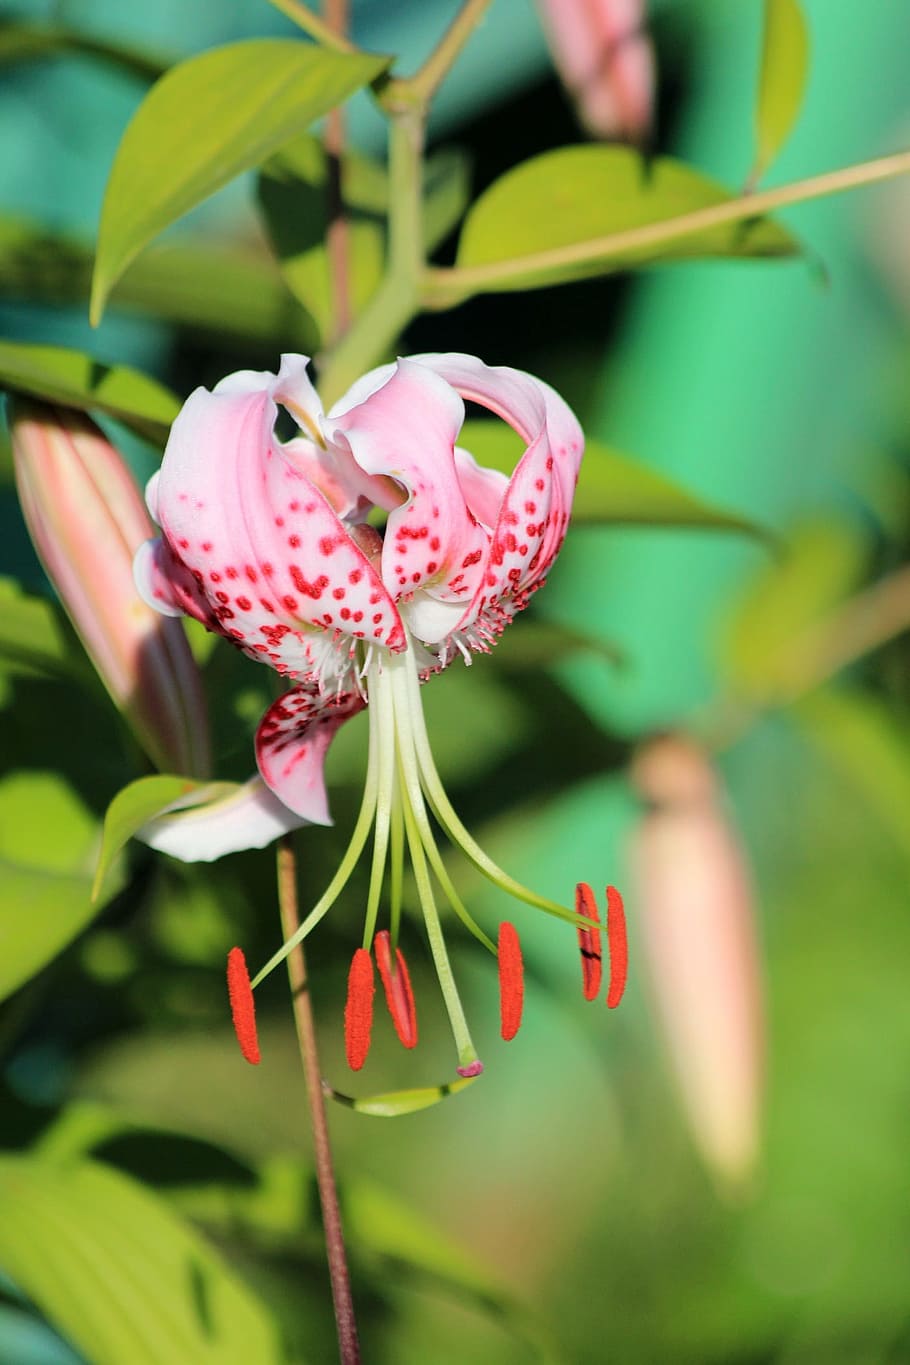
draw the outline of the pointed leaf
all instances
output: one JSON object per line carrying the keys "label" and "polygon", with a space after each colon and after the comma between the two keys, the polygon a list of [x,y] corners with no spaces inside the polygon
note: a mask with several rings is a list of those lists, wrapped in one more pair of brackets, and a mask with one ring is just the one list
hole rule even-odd
{"label": "pointed leaf", "polygon": [[173,1365],[179,1361],[202,1365],[279,1365],[283,1358],[273,1323],[263,1305],[198,1235],[151,1192],[115,1170],[90,1160],[57,1163],[37,1156],[0,1157],[0,1199],[5,1213],[0,1223],[0,1265],[73,1346],[96,1365]]}
{"label": "pointed leaf", "polygon": [[58,606],[46,598],[24,593],[14,579],[0,578],[0,661],[16,670],[54,676],[76,677],[91,686],[95,678],[94,672],[86,664],[85,655],[66,618]]}
{"label": "pointed leaf", "polygon": [[96,899],[108,870],[119,852],[145,823],[166,811],[178,809],[226,794],[236,788],[236,784],[198,782],[184,777],[167,775],[156,775],[139,779],[124,787],[112,800],[105,815],[102,844],[92,891],[92,900]]}
{"label": "pointed leaf", "polygon": [[751,179],[757,181],[777,155],[790,132],[800,108],[808,71],[809,48],[806,22],[799,0],[765,0],[763,40],[756,111],[756,160]]}
{"label": "pointed leaf", "polygon": [[162,230],[243,171],[261,164],[286,142],[384,71],[390,59],[362,53],[339,53],[294,40],[256,39],[227,45],[188,60],[173,68],[154,86],[133,117],[117,151],[103,205],[90,315],[97,324],[113,284],[143,247]]}
{"label": "pointed leaf", "polygon": [[[735,531],[766,539],[769,533],[747,519],[702,501],[665,476],[600,442],[587,440],[572,515],[574,524],[629,525]],[[465,423],[458,441],[483,464],[510,474],[523,450],[520,438],[502,423],[473,419]]]}
{"label": "pointed leaf", "polygon": [[432,1106],[472,1085],[477,1077],[462,1078],[435,1086],[402,1090],[361,1097],[351,1097],[324,1084],[325,1093],[336,1102],[359,1112],[380,1117],[395,1117],[419,1111]]}
{"label": "pointed leaf", "polygon": [[79,409],[107,413],[147,438],[163,443],[180,406],[179,402],[162,384],[128,367],[103,363],[82,352],[63,348],[0,340],[0,387]]}
{"label": "pointed leaf", "polygon": [[[457,266],[467,268],[509,263],[510,271],[471,283],[472,290],[515,290],[598,276],[644,263],[710,256],[736,257],[793,255],[798,249],[795,239],[771,219],[743,217],[742,221],[705,227],[656,242],[627,240],[625,234],[652,225],[670,223],[694,212],[732,203],[734,198],[721,185],[681,162],[661,157],[648,162],[630,148],[587,145],[549,151],[510,170],[480,196],[466,218],[458,249]],[[560,248],[568,249],[560,263],[522,267],[523,258]]]}

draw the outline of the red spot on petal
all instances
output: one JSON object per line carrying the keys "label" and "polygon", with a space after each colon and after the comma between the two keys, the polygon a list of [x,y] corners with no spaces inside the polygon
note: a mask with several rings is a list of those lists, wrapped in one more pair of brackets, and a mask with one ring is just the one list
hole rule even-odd
{"label": "red spot on petal", "polygon": [[523,961],[518,933],[512,923],[504,922],[499,926],[498,945],[498,954],[500,993],[501,1037],[507,1041],[515,1037],[521,1023],[523,1004]]}
{"label": "red spot on petal", "polygon": [[416,1013],[408,969],[400,948],[396,948],[396,957],[394,967],[391,960],[390,934],[386,929],[376,934],[374,945],[377,965],[384,988],[387,1005],[398,1037],[405,1048],[413,1048],[418,1040]]}
{"label": "red spot on petal", "polygon": [[607,999],[608,1007],[612,1009],[618,1006],[622,998],[627,980],[628,964],[628,950],[626,924],[623,901],[618,889],[609,885],[606,889],[607,905],[607,931],[610,960],[610,978]]}
{"label": "red spot on petal", "polygon": [[243,1056],[251,1064],[259,1064],[261,1059],[256,1028],[254,999],[244,954],[241,948],[235,946],[228,955],[227,970],[228,993],[234,1029]]}
{"label": "red spot on petal", "polygon": [[369,952],[363,948],[359,948],[354,953],[349,973],[344,1022],[346,1056],[351,1069],[357,1071],[363,1067],[369,1050],[373,1011],[373,999],[375,990],[373,964]]}
{"label": "red spot on petal", "polygon": [[[577,928],[582,967],[584,999],[589,1000],[595,999],[600,988],[602,973],[602,953],[600,932],[599,928],[590,930]],[[576,887],[575,907],[577,914],[585,916],[599,926],[599,916],[593,891],[589,884],[579,883]]]}

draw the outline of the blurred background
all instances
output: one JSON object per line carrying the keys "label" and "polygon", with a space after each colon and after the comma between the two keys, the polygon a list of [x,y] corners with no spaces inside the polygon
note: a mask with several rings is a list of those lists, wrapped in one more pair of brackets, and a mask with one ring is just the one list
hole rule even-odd
{"label": "blurred background", "polygon": [[[332,1110],[366,1359],[378,1362],[700,1362],[736,1365],[893,1365],[910,1360],[910,1007],[908,997],[910,810],[908,546],[910,194],[902,183],[793,208],[782,216],[807,249],[795,263],[693,263],[523,295],[491,296],[413,324],[400,350],[465,350],[542,375],[572,402],[588,432],[775,535],[584,526],[570,540],[527,620],[574,628],[583,644],[530,659],[518,644],[437,679],[424,698],[439,768],[466,823],[502,866],[560,900],[580,879],[625,890],[630,928],[630,988],[619,1012],[583,1000],[573,931],[517,910],[529,971],[525,1026],[508,1048],[498,1040],[495,969],[454,927],[449,938],[487,1074],[464,1095],[395,1122]],[[11,1149],[89,1103],[127,1116],[134,1130],[99,1144],[98,1155],[147,1182],[199,1223],[278,1315],[294,1359],[331,1359],[332,1327],[309,1176],[305,1109],[286,991],[278,973],[260,993],[264,1066],[244,1069],[225,1019],[222,964],[235,941],[258,963],[279,940],[270,854],[238,855],[201,873],[135,849],[126,888],[50,967],[2,1006],[0,1130]],[[11,41],[0,52],[0,336],[80,347],[145,368],[182,395],[237,368],[273,368],[302,325],[282,312],[225,325],[223,299],[199,319],[144,316],[141,303],[115,304],[95,334],[87,328],[81,253],[91,246],[111,157],[155,65],[237,38],[294,31],[263,1],[158,0],[142,7],[68,0],[2,6],[4,25],[59,25],[84,37],[83,50]],[[106,801],[141,769],[101,690],[0,669],[0,853],[29,872],[28,896],[81,895]],[[647,10],[658,70],[652,150],[679,156],[738,189],[749,173],[762,9],[754,0],[654,0]],[[802,115],[770,179],[788,181],[908,145],[907,7],[806,0],[812,62]],[[466,150],[475,194],[520,159],[584,138],[530,0],[496,0],[443,90],[431,124],[432,143]],[[420,1050],[404,1055],[381,1019],[362,1091],[434,1083],[450,1071],[450,1044],[428,955],[414,921],[405,936],[421,1018]],[[220,772],[244,778],[269,682],[221,645],[206,664]],[[359,929],[364,879],[332,914],[309,948],[327,1075],[346,1089],[340,1022],[347,966]],[[438,0],[353,3],[354,40],[415,67],[458,6]],[[336,828],[300,836],[305,898],[318,895],[343,849],[358,802],[364,727],[352,722],[330,758]],[[266,251],[251,181],[225,189],[173,231],[172,243],[206,234],[256,262]],[[9,1282],[0,1282],[0,1359],[23,1363],[78,1360]],[[39,594],[48,589],[23,527],[4,454],[2,570]],[[359,97],[350,108],[351,143],[381,156],[382,123]],[[473,913],[492,926],[505,907],[459,865]],[[56,242],[42,258],[16,247],[26,221]],[[92,45],[113,40],[144,55],[130,72]],[[117,431],[140,478],[158,456]]]}

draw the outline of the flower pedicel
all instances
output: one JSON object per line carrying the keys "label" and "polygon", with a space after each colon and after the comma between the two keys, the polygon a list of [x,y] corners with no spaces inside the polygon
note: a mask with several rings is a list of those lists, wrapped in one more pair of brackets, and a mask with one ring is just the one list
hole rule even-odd
{"label": "flower pedicel", "polygon": [[[583,447],[583,434],[571,410],[550,387],[520,370],[488,366],[466,354],[435,354],[410,357],[366,374],[326,415],[307,376],[304,356],[284,355],[278,375],[242,371],[191,395],[174,424],[160,471],[148,484],[148,505],[163,534],[136,556],[136,581],[145,600],[166,614],[188,613],[293,684],[264,714],[255,739],[259,778],[248,784],[223,819],[201,809],[164,818],[149,841],[186,860],[213,858],[240,847],[259,846],[296,825],[330,823],[323,771],[326,751],[339,726],[369,704],[371,725],[364,797],[350,844],[330,885],[295,933],[249,983],[241,950],[232,951],[229,976],[234,1020],[246,1059],[258,1061],[252,992],[329,910],[344,887],[373,830],[372,874],[361,947],[353,954],[345,1015],[348,1061],[359,1070],[368,1052],[374,993],[373,950],[396,1031],[406,1047],[416,1044],[417,1024],[407,967],[398,944],[405,845],[409,852],[427,936],[456,1044],[459,1075],[472,1076],[483,1070],[462,1010],[440,923],[434,882],[468,930],[495,955],[498,949],[464,907],[438,850],[430,815],[482,873],[508,894],[577,925],[593,923],[587,901],[580,915],[521,886],[498,867],[472,839],[450,804],[433,761],[422,712],[420,685],[455,659],[487,651],[544,580],[565,536]],[[510,477],[482,466],[455,444],[464,419],[464,399],[481,405],[511,424],[527,446]],[[503,1037],[514,1037],[523,1006],[521,953],[514,927],[501,925],[499,939]],[[295,419],[299,433],[283,444],[273,432],[279,404]],[[389,875],[389,930],[376,931],[387,862]],[[616,925],[618,895],[611,889],[609,924]],[[599,930],[583,927],[583,947],[599,939]]]}

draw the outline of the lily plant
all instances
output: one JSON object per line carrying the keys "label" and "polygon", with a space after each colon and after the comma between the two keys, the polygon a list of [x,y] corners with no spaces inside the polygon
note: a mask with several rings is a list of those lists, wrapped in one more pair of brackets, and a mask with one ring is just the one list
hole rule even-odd
{"label": "lily plant", "polygon": [[[399,940],[405,848],[409,853],[427,936],[456,1045],[459,1076],[471,1077],[483,1070],[459,998],[440,922],[435,885],[467,929],[494,954],[497,947],[464,906],[437,845],[431,813],[445,834],[501,891],[580,926],[583,952],[597,936],[588,904],[578,914],[517,883],[478,846],[451,806],[433,760],[421,704],[421,685],[451,664],[487,652],[543,582],[564,540],[585,440],[574,414],[553,388],[524,372],[453,353],[411,356],[366,373],[326,414],[299,355],[284,355],[278,374],[241,371],[191,395],[173,426],[160,469],[147,486],[148,505],[162,536],[143,545],[135,561],[136,582],[145,601],[167,615],[189,614],[291,684],[264,713],[254,742],[259,775],[218,815],[204,808],[162,816],[146,834],[148,841],[185,860],[211,859],[236,848],[262,845],[293,826],[330,823],[324,771],[327,749],[340,726],[368,705],[370,728],[364,796],[349,846],[325,894],[249,985],[254,989],[324,917],[342,892],[373,831],[372,872],[361,945],[352,959],[346,1015],[347,1060],[357,1070],[366,1059],[372,1014],[374,949],[392,1017],[404,1045],[417,1043],[416,1016]],[[513,427],[526,446],[511,476],[481,466],[457,442],[468,401],[481,405]],[[498,942],[504,1036],[513,1037],[521,1017],[521,952],[513,926],[503,925]],[[249,1061],[259,1058],[242,955],[235,949],[229,972],[238,1036]],[[275,435],[279,407],[293,418],[297,432],[284,442]],[[376,933],[387,869],[389,927]]]}

